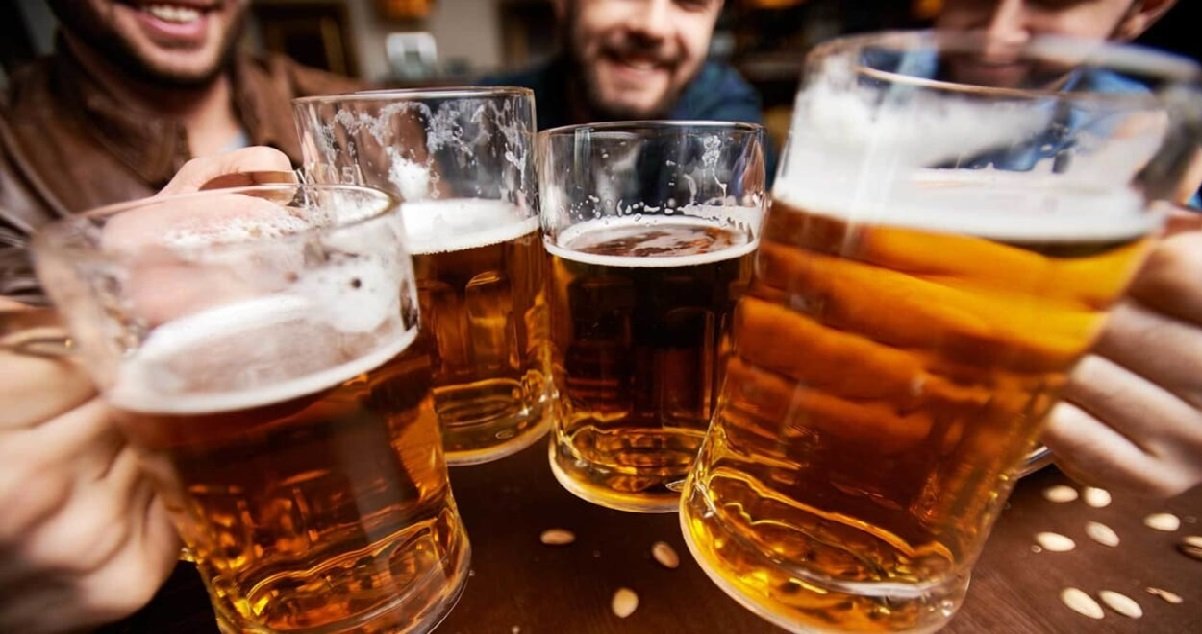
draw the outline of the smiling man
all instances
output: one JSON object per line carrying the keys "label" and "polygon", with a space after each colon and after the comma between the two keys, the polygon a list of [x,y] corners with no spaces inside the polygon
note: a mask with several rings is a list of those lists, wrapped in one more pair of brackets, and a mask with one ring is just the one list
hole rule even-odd
{"label": "smiling man", "polygon": [[[239,51],[237,46],[250,0],[48,0],[61,25],[53,54],[13,73],[7,94],[0,94],[0,269],[13,260],[4,251],[21,248],[27,235],[47,220],[106,204],[155,194],[187,160],[249,145],[267,145],[283,150],[295,163],[301,160],[288,101],[295,96],[352,90],[352,82],[297,65],[279,56],[257,58]],[[13,276],[0,277],[0,294],[12,294],[7,283]]]}
{"label": "smiling man", "polygon": [[762,121],[759,95],[732,67],[706,60],[715,24],[723,5],[722,0],[557,0],[555,4],[564,50],[548,63],[526,72],[488,78],[484,83],[528,86],[537,93],[539,129],[583,122],[646,119]]}
{"label": "smiling man", "polygon": [[[22,335],[19,325],[50,317],[11,299],[36,300],[39,294],[26,249],[29,236],[47,221],[101,205],[151,195],[163,187],[190,158],[209,156],[246,145],[271,145],[285,151],[244,150],[182,171],[175,187],[193,187],[233,171],[223,162],[239,160],[238,170],[279,173],[300,159],[289,103],[290,97],[352,89],[350,82],[300,67],[280,57],[254,58],[236,49],[249,0],[49,0],[61,26],[54,54],[12,74],[8,94],[0,94],[0,339]],[[132,612],[151,598],[178,559],[178,542],[161,502],[88,381],[69,360],[18,355],[0,342],[0,510],[0,632],[81,632]]]}

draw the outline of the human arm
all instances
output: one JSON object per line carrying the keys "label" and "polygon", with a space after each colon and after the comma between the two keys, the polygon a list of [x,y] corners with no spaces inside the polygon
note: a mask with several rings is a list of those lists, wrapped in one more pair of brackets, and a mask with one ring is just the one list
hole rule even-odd
{"label": "human arm", "polygon": [[0,631],[27,633],[77,631],[128,615],[148,601],[171,570],[180,550],[160,499],[140,471],[134,451],[112,424],[107,408],[96,395],[89,380],[70,357],[30,355],[30,337],[62,336],[49,310],[26,306],[0,297],[0,338],[0,499],[0,610]]}
{"label": "human arm", "polygon": [[[40,341],[58,342],[66,338],[51,309],[26,304],[0,296],[0,510],[0,632],[46,633],[85,630],[125,616],[147,603],[171,571],[179,555],[179,542],[158,494],[140,468],[137,455],[114,424],[108,408],[96,394],[91,382],[69,354],[45,354]],[[189,163],[164,191],[180,193],[209,187],[223,179],[229,184],[260,182],[281,174],[290,175],[287,158],[277,151],[258,148]],[[13,266],[5,268],[5,290],[22,289],[39,290],[28,260],[27,236],[10,225],[0,255]],[[152,290],[160,308],[170,302],[173,294],[159,287]],[[9,274],[19,272],[26,279],[18,285]]]}

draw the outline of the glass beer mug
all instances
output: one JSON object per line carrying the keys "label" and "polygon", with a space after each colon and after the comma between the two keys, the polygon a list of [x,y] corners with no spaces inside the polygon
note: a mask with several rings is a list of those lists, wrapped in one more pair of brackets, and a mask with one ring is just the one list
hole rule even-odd
{"label": "glass beer mug", "polygon": [[551,469],[564,488],[590,502],[627,511],[676,511],[681,486],[709,424],[720,379],[719,359],[726,344],[734,302],[746,286],[763,215],[764,193],[763,129],[757,124],[646,122],[579,125],[541,133],[542,224],[550,263],[548,301],[550,305],[553,366],[558,397],[550,454]]}
{"label": "glass beer mug", "polygon": [[450,489],[433,407],[430,356],[414,346],[418,331],[416,289],[396,202],[383,192],[361,187],[270,185],[157,197],[83,213],[43,228],[34,241],[39,278],[67,322],[83,362],[139,456],[206,583],[222,632],[428,632],[453,606],[466,582],[470,548]]}
{"label": "glass beer mug", "polygon": [[546,342],[547,314],[543,283],[544,255],[538,232],[537,183],[533,172],[534,96],[529,89],[497,87],[379,91],[293,100],[295,119],[301,138],[307,176],[316,182],[363,184],[383,189],[399,197],[414,262],[423,322],[423,342],[434,358],[434,396],[448,462],[453,465],[476,464],[507,456],[538,441],[546,432],[550,381]]}
{"label": "glass beer mug", "polygon": [[[1053,39],[1001,44],[979,34],[889,33],[853,37],[821,45],[810,54],[760,242],[753,280],[734,312],[732,344],[714,420],[683,492],[680,518],[688,546],[703,569],[724,591],[761,616],[791,631],[933,631],[946,623],[963,600],[971,569],[1074,362],[1085,352],[1140,262],[1160,219],[1148,203],[1166,191],[1190,154],[1174,98],[1181,83],[1196,81],[1198,70],[1191,62],[1131,47]],[[1120,80],[1133,90],[1112,92]]]}

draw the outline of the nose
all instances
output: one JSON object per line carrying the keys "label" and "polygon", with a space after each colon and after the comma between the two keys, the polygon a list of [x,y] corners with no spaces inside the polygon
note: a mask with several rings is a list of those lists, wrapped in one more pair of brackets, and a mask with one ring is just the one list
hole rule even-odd
{"label": "nose", "polygon": [[671,11],[674,0],[643,0],[640,7],[631,12],[627,25],[631,32],[649,41],[661,41],[668,38],[671,26]]}
{"label": "nose", "polygon": [[1020,44],[1030,39],[1030,30],[1028,22],[1028,10],[1026,6],[1026,0],[999,0],[990,15],[984,29],[989,40],[1003,44]]}

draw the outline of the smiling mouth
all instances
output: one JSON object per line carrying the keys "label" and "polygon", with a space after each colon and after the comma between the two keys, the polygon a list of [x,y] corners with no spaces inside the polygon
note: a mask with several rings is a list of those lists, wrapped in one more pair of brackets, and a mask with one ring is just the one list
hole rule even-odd
{"label": "smiling mouth", "polygon": [[189,6],[166,4],[151,4],[141,6],[140,10],[164,22],[176,24],[188,24],[194,22],[200,18],[202,13],[199,9]]}
{"label": "smiling mouth", "polygon": [[616,66],[642,72],[663,71],[667,69],[667,63],[657,58],[650,57],[636,54],[632,55],[627,52],[610,50],[605,52],[604,58]]}
{"label": "smiling mouth", "polygon": [[621,59],[613,59],[616,64],[640,71],[652,71],[660,69],[660,65],[652,61]]}

